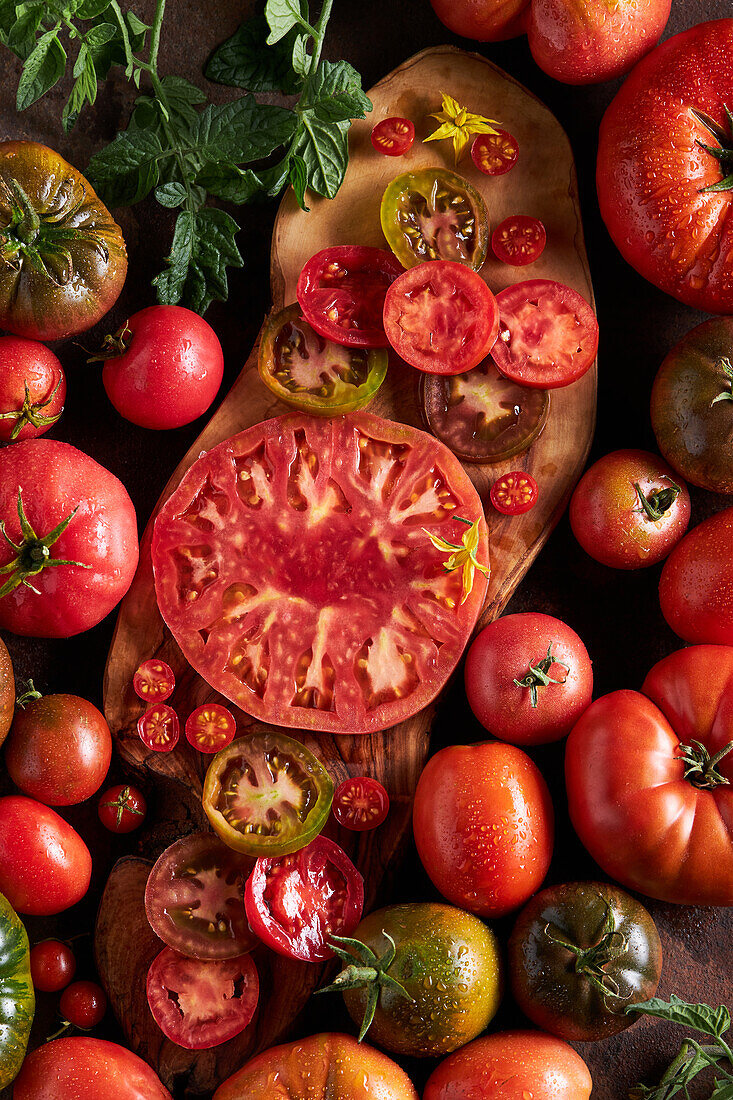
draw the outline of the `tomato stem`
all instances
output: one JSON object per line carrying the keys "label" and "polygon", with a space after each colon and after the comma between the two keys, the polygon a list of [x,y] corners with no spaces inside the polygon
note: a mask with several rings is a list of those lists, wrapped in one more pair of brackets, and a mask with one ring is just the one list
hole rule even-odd
{"label": "tomato stem", "polygon": [[723,373],[727,375],[729,380],[727,384],[728,388],[723,390],[715,397],[711,403],[711,407],[714,405],[723,401],[733,401],[733,365],[728,357],[723,356],[715,363],[716,369],[721,369]]}
{"label": "tomato stem", "polygon": [[10,594],[22,584],[40,596],[39,590],[32,585],[28,578],[39,574],[45,568],[63,565],[74,565],[87,569],[92,567],[82,562],[51,557],[50,549],[66,529],[78,510],[78,506],[48,534],[42,538],[37,535],[25,514],[22,499],[22,492],[19,488],[17,505],[22,537],[21,543],[16,543],[8,536],[4,522],[0,520],[0,533],[7,544],[15,553],[15,558],[0,568],[0,575],[9,574],[8,578],[0,588],[0,598]]}
{"label": "tomato stem", "polygon": [[615,927],[615,915],[612,905],[604,899],[606,908],[605,919],[598,943],[583,948],[569,940],[566,936],[553,933],[549,922],[545,925],[544,933],[551,942],[565,948],[575,956],[574,967],[576,973],[586,978],[597,991],[602,994],[609,1011],[615,1011],[607,1003],[607,998],[628,999],[629,994],[623,997],[618,982],[605,970],[615,955],[624,950],[627,945],[626,937]]}
{"label": "tomato stem", "polygon": [[35,701],[42,698],[42,693],[36,689],[32,679],[28,679],[25,689],[21,694],[16,697],[15,705],[21,709],[25,709],[27,702]]}
{"label": "tomato stem", "polygon": [[681,487],[670,480],[670,486],[653,490],[648,496],[644,495],[638,482],[634,483],[635,488],[641,505],[641,509],[652,522],[658,522],[670,511],[681,491]]}
{"label": "tomato stem", "polygon": [[692,740],[690,744],[679,744],[679,755],[684,765],[684,778],[699,789],[710,790],[722,785],[730,785],[730,780],[717,770],[717,766],[733,749],[733,740],[711,757],[709,750],[699,740]]}
{"label": "tomato stem", "polygon": [[382,934],[389,942],[389,947],[379,959],[371,949],[360,940],[332,935],[328,943],[337,956],[347,964],[330,985],[317,990],[316,994],[361,989],[367,989],[367,1000],[358,1038],[359,1043],[364,1039],[374,1019],[382,989],[388,988],[410,1002],[414,1000],[401,983],[387,972],[396,957],[396,945],[393,938],[383,929]]}
{"label": "tomato stem", "polygon": [[61,375],[58,380],[53,390],[45,400],[37,402],[31,402],[28,381],[24,380],[25,397],[21,408],[8,412],[0,413],[0,420],[12,419],[16,421],[11,432],[10,441],[15,440],[25,425],[29,424],[35,427],[49,427],[58,421],[63,411],[63,406],[58,413],[52,416],[41,415],[40,411],[51,403],[61,384]]}
{"label": "tomato stem", "polygon": [[[561,685],[565,683],[570,672],[570,667],[555,660],[551,654],[552,645],[556,643],[551,642],[548,647],[546,655],[541,659],[530,665],[526,675],[520,680],[514,678],[513,682],[517,687],[530,689],[530,700],[532,709],[537,708],[539,701],[539,688],[554,684]],[[550,668],[556,664],[565,670],[566,676],[561,679],[555,679],[549,675]]]}
{"label": "tomato stem", "polygon": [[700,121],[719,144],[714,146],[697,140],[696,144],[702,149],[718,160],[723,177],[718,183],[700,189],[700,193],[712,193],[733,190],[733,143],[733,111],[725,104],[725,110],[728,123],[728,132],[713,121],[699,112],[693,112]]}
{"label": "tomato stem", "polygon": [[97,353],[87,358],[87,363],[105,361],[122,356],[129,350],[132,342],[133,334],[127,319],[122,326],[114,333],[109,333],[104,336],[102,347]]}

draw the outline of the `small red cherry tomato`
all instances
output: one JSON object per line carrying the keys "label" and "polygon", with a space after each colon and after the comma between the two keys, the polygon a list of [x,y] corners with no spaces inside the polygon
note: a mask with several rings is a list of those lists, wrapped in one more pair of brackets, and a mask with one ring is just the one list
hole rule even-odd
{"label": "small red cherry tomato", "polygon": [[415,138],[415,125],[408,119],[396,116],[382,120],[374,127],[371,134],[371,141],[374,149],[385,155],[395,157],[404,155],[412,146]]}
{"label": "small red cherry tomato", "polygon": [[506,515],[518,515],[529,511],[536,503],[538,496],[538,485],[532,476],[522,471],[513,471],[499,478],[492,486],[490,493],[490,499],[492,504],[497,511]]}
{"label": "small red cherry tomato", "polygon": [[156,658],[142,662],[133,676],[133,688],[138,697],[149,704],[163,702],[171,696],[175,687],[175,677],[173,671],[168,664]]}
{"label": "small red cherry tomato", "polygon": [[99,985],[90,981],[78,981],[67,987],[62,994],[60,1001],[60,1012],[65,1021],[82,1030],[89,1030],[97,1026],[106,1014],[107,1000],[104,992]]}
{"label": "small red cherry tomato", "polygon": [[200,751],[206,753],[216,753],[230,744],[236,735],[236,720],[233,714],[223,705],[213,703],[200,706],[189,715],[185,725],[185,734],[190,744]]}
{"label": "small red cherry tomato", "polygon": [[149,708],[144,714],[140,716],[137,723],[138,733],[144,744],[153,751],[160,752],[169,752],[173,750],[178,742],[180,734],[180,724],[177,714],[169,705],[162,703]]}
{"label": "small red cherry tomato", "polygon": [[67,944],[55,939],[47,939],[35,945],[30,951],[30,963],[32,983],[36,991],[45,992],[58,992],[66,987],[73,979],[76,969],[76,960],[72,950]]}
{"label": "small red cherry tomato", "polygon": [[339,785],[335,793],[332,808],[334,816],[339,824],[348,829],[355,831],[366,831],[378,827],[385,819],[389,809],[389,797],[383,786],[376,779],[361,776],[348,778]]}
{"label": "small red cherry tomato", "polygon": [[107,829],[116,834],[126,834],[132,832],[142,825],[147,811],[147,805],[144,795],[137,788],[127,785],[118,785],[110,788],[101,796],[98,806],[98,815],[101,822]]}
{"label": "small red cherry tomato", "polygon": [[471,155],[474,165],[483,173],[490,176],[497,176],[505,174],[513,168],[517,161],[519,153],[519,145],[515,138],[506,130],[498,129],[496,133],[478,134],[471,145]]}
{"label": "small red cherry tomato", "polygon": [[526,215],[513,215],[499,224],[493,232],[491,241],[494,254],[500,262],[513,266],[526,266],[535,262],[544,251],[546,243],[546,231],[542,222],[537,218]]}

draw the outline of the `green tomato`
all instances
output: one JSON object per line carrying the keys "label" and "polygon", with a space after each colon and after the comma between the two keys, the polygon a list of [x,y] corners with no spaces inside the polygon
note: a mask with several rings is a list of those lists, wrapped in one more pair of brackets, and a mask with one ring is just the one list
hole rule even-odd
{"label": "green tomato", "polygon": [[30,971],[29,945],[25,927],[5,897],[0,893],[0,1089],[10,1084],[18,1074],[24,1059],[35,1010],[35,998]]}

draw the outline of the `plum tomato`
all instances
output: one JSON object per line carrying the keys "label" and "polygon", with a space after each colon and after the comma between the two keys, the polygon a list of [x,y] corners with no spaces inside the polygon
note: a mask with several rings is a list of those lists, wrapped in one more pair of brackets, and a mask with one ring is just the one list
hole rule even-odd
{"label": "plum tomato", "polygon": [[149,708],[137,719],[137,729],[140,739],[147,748],[155,752],[171,752],[177,745],[180,735],[180,722],[176,711],[166,703],[160,703]]}
{"label": "plum tomato", "polygon": [[6,768],[13,782],[26,794],[49,806],[69,806],[85,801],[98,791],[108,771],[112,754],[112,741],[109,727],[103,715],[91,702],[74,695],[54,694],[34,699],[17,709],[6,744],[5,759]]}
{"label": "plum tomato", "polygon": [[323,828],[332,805],[333,783],[325,768],[306,746],[278,731],[257,730],[238,739],[218,753],[208,768],[203,791],[203,806],[210,823],[220,838],[233,849],[251,856],[290,854],[308,844]]}
{"label": "plum tomato", "polygon": [[105,993],[98,984],[90,981],[77,981],[67,987],[61,995],[59,1008],[62,1016],[66,1022],[81,1030],[91,1030],[101,1022],[106,1012],[107,1000]]}
{"label": "plum tomato", "polygon": [[564,622],[551,616],[537,613],[521,613],[503,616],[491,623],[480,632],[469,649],[465,665],[465,688],[471,710],[485,729],[500,740],[519,745],[535,745],[556,741],[567,735],[592,700],[593,684],[592,665],[586,648],[579,636]]}
{"label": "plum tomato", "polygon": [[222,382],[224,367],[223,353],[219,340],[211,326],[195,312],[177,305],[156,305],[147,307],[130,317],[116,334],[107,336],[103,350],[88,361],[104,360],[103,383],[112,405],[126,420],[145,428],[159,430],[173,429],[188,424],[203,414],[213,402]]}
{"label": "plum tomato", "polygon": [[552,801],[543,777],[531,759],[520,748],[498,742],[488,742],[465,746],[450,746],[439,751],[428,762],[418,781],[413,808],[413,828],[418,854],[435,888],[451,903],[481,916],[500,917],[523,904],[538,889],[548,870],[553,849],[554,825]]}
{"label": "plum tomato", "polygon": [[298,278],[296,296],[305,320],[324,338],[345,346],[374,348],[387,346],[382,317],[385,294],[402,269],[393,256],[384,249],[362,246],[338,245],[319,251],[306,262]]}
{"label": "plum tomato", "polygon": [[54,915],[77,903],[87,892],[91,878],[92,861],[88,848],[78,833],[53,810],[39,802],[22,796],[11,795],[0,798],[0,891],[18,913],[36,916]]}
{"label": "plum tomato", "polygon": [[6,645],[0,637],[0,747],[4,744],[13,720],[16,704],[16,686],[12,663],[9,652]]}
{"label": "plum tomato", "polygon": [[333,802],[333,814],[336,820],[341,826],[354,831],[368,831],[381,825],[386,818],[389,810],[389,796],[381,783],[371,777],[362,776],[349,778],[340,783],[335,792]]}
{"label": "plum tomato", "polygon": [[386,377],[389,359],[387,349],[347,346],[321,336],[303,317],[301,307],[295,304],[270,316],[261,337],[258,358],[258,368],[261,379],[276,397],[292,407],[314,415],[333,416],[361,408],[370,402]]}
{"label": "plum tomato", "polygon": [[143,824],[147,810],[147,804],[144,796],[138,788],[125,784],[120,784],[110,788],[102,794],[98,806],[98,817],[103,826],[111,832],[121,835],[133,832]]}
{"label": "plum tomato", "polygon": [[574,882],[547,888],[532,898],[518,916],[507,947],[513,997],[526,1016],[539,1027],[563,1039],[582,1042],[606,1039],[631,1026],[636,1018],[625,1010],[655,996],[662,970],[662,946],[657,928],[649,912],[637,901],[618,887],[598,882]]}
{"label": "plum tomato", "polygon": [[606,566],[622,569],[634,569],[653,565],[665,558],[684,535],[690,519],[690,498],[686,485],[659,456],[640,450],[619,450],[603,456],[586,471],[575,489],[570,502],[569,517],[573,533],[584,550],[592,557]]}
{"label": "plum tomato", "polygon": [[415,138],[415,126],[411,120],[396,115],[382,120],[373,127],[371,134],[371,142],[375,150],[385,155],[395,157],[404,155],[413,145]]}
{"label": "plum tomato", "polygon": [[319,836],[304,848],[290,855],[258,858],[245,887],[245,906],[249,925],[262,942],[280,954],[310,962],[329,959],[334,955],[329,943],[331,935],[350,936],[361,919],[364,901],[364,883],[361,875],[342,848],[327,838]]}
{"label": "plum tomato", "polygon": [[361,412],[327,420],[293,413],[255,426],[210,450],[193,464],[156,519],[152,550],[158,606],[187,660],[215,690],[255,717],[276,726],[354,734],[384,729],[423,709],[438,693],[455,667],[482,606],[487,581],[476,572],[472,590],[464,602],[461,571],[446,572],[445,558],[425,532],[458,543],[468,528],[454,516],[478,526],[477,561],[488,562],[487,532],[480,498],[458,460],[443,445],[424,432]]}
{"label": "plum tomato", "polygon": [[61,364],[55,354],[42,343],[20,337],[7,335],[0,337],[0,442],[14,442],[43,435],[58,421],[63,411],[66,394],[66,380]]}
{"label": "plum tomato", "polygon": [[513,266],[527,266],[535,262],[541,256],[545,249],[547,237],[544,225],[538,218],[526,215],[512,215],[500,223],[492,234],[491,243],[494,256],[502,263]]}
{"label": "plum tomato", "polygon": [[475,367],[488,355],[496,341],[499,328],[499,311],[496,298],[479,275],[464,265],[443,260],[421,263],[404,272],[389,288],[384,303],[384,325],[390,344],[403,360],[420,370],[430,373],[449,375],[462,373]]}
{"label": "plum tomato", "polygon": [[166,946],[150,965],[147,978],[147,997],[151,1012],[159,1028],[170,1041],[188,1050],[203,1050],[218,1046],[242,1033],[254,1016],[259,998],[259,981],[256,967],[250,955],[230,959],[212,960],[190,959]]}
{"label": "plum tomato", "polygon": [[687,533],[674,548],[663,568],[659,585],[659,595],[662,614],[673,631],[687,642],[733,645],[733,577],[730,570],[731,555],[733,555],[733,508],[727,508],[704,521]]}
{"label": "plum tomato", "polygon": [[62,991],[72,980],[76,971],[76,960],[73,952],[68,944],[54,939],[46,939],[33,946],[30,951],[30,963],[32,983],[36,991],[49,993]]}
{"label": "plum tomato", "polygon": [[501,514],[512,516],[524,514],[533,508],[538,498],[539,491],[536,481],[529,473],[522,471],[513,471],[499,477],[491,486],[490,499],[492,506]]}
{"label": "plum tomato", "polygon": [[172,1100],[170,1093],[160,1082],[155,1073],[141,1058],[119,1045],[87,1036],[75,1036],[58,1039],[42,1045],[28,1056],[14,1085],[14,1100],[69,1100],[73,1097],[82,1097],[86,1100]]}
{"label": "plum tomato", "polygon": [[181,954],[198,959],[229,959],[245,954],[258,943],[247,923],[243,901],[245,883],[253,867],[253,858],[234,851],[209,832],[197,832],[176,841],[161,854],[150,872],[145,893],[146,914],[152,930],[165,944]]}
{"label": "plum tomato", "polygon": [[236,735],[237,730],[236,719],[229,709],[220,704],[210,703],[196,708],[188,717],[185,724],[186,738],[193,747],[204,753],[210,754],[215,753],[229,745]]}
{"label": "plum tomato", "polygon": [[461,263],[477,271],[486,259],[489,234],[489,220],[484,200],[478,191],[460,175],[439,166],[405,173],[396,177],[387,187],[382,198],[380,213],[382,229],[387,242],[403,268],[408,269],[429,260],[443,260]]}
{"label": "plum tomato", "polygon": [[519,152],[519,145],[513,135],[504,129],[498,128],[492,133],[478,134],[474,139],[471,146],[471,156],[475,167],[485,175],[494,176],[504,175],[512,169],[518,160]]}
{"label": "plum tomato", "polygon": [[430,0],[435,13],[444,25],[454,33],[463,37],[480,41],[497,41],[513,38],[525,33],[525,20],[530,0],[450,0]]}
{"label": "plum tomato", "polygon": [[165,662],[157,658],[153,658],[142,662],[136,671],[133,678],[133,688],[136,695],[145,702],[151,704],[164,702],[171,696],[175,688],[175,676],[170,666]]}

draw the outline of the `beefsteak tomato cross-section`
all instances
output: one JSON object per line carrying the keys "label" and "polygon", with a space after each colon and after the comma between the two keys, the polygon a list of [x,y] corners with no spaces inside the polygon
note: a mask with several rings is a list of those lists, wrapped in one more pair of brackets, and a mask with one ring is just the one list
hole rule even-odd
{"label": "beefsteak tomato cross-section", "polygon": [[473,572],[473,585],[463,597],[463,568],[447,569],[466,555],[445,556],[429,536],[460,546],[469,525],[477,525],[476,562],[488,566],[488,536],[480,498],[456,457],[440,442],[418,430],[361,412],[327,421],[299,414],[280,417],[247,429],[198,458],[164,506],[156,520],[152,553],[160,612],[191,665],[215,688],[253,716],[280,726],[345,733],[365,733],[386,728],[424,708],[441,689],[459,659],[483,604],[487,583],[480,569]]}

